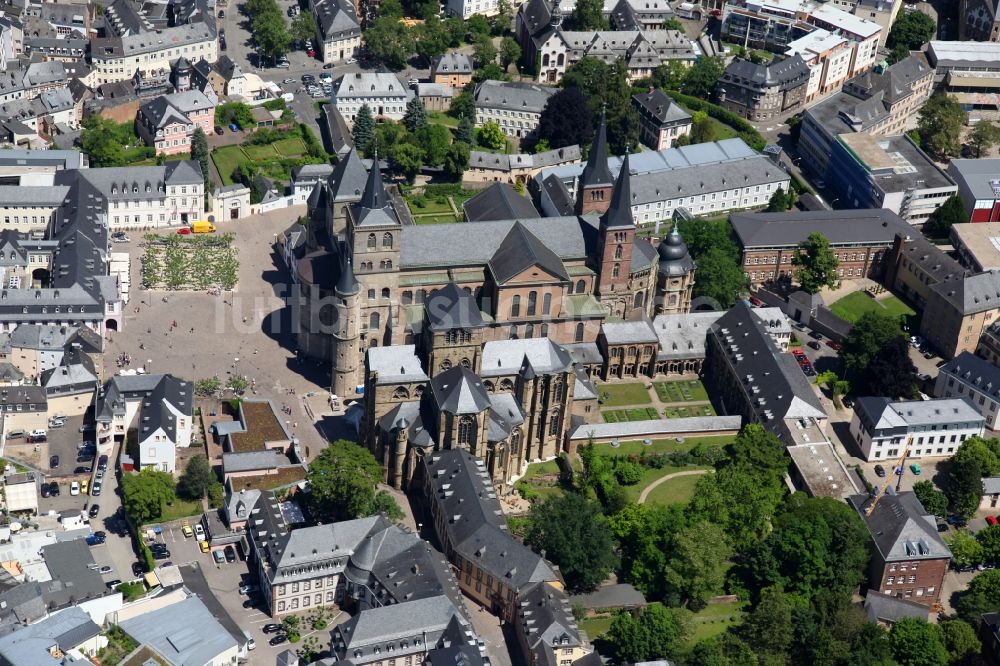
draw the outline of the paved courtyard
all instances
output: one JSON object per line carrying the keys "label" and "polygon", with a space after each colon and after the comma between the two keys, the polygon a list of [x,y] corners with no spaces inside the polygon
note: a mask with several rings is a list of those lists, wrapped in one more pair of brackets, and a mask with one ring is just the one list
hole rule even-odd
{"label": "paved courtyard", "polygon": [[[236,290],[215,296],[203,291],[170,291],[141,289],[142,232],[132,232],[130,243],[117,245],[115,251],[130,251],[132,291],[123,332],[110,332],[107,359],[115,359],[123,351],[132,357],[132,368],[143,367],[150,372],[169,372],[191,381],[217,376],[224,382],[234,373],[255,382],[255,391],[247,391],[248,397],[271,398],[279,405],[286,404],[293,409],[287,423],[313,456],[324,444],[304,406],[306,399],[318,419],[328,394],[329,370],[327,364],[298,358],[284,299],[291,287],[288,273],[273,244],[274,238],[306,212],[303,205],[235,221],[216,222],[219,233],[234,232],[234,245],[239,248],[240,274]],[[166,235],[176,232],[171,229],[157,232]]]}

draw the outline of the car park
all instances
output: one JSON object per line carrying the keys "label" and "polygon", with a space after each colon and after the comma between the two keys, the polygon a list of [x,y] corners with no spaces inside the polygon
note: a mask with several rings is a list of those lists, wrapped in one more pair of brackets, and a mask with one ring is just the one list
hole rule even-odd
{"label": "car park", "polygon": [[198,540],[206,540],[205,531],[200,523],[196,523],[194,526],[194,534]]}
{"label": "car park", "polygon": [[199,543],[199,548],[202,553],[210,553],[210,547],[207,541],[201,540]]}
{"label": "car park", "polygon": [[333,77],[329,72],[322,72],[319,77],[320,81],[328,83],[332,83]]}
{"label": "car park", "polygon": [[56,497],[60,496],[60,487],[58,482],[53,481],[50,485],[50,492],[51,496]]}
{"label": "car park", "polygon": [[194,532],[191,527],[186,521],[182,525],[182,534],[187,538],[193,536]]}
{"label": "car park", "polygon": [[91,468],[83,466],[77,466],[74,470],[74,474],[80,474],[89,473],[91,470]]}
{"label": "car park", "polygon": [[225,556],[222,550],[217,550],[213,552],[213,557],[216,563],[220,564],[225,561]]}
{"label": "car park", "polygon": [[80,494],[88,494],[89,486],[89,480],[85,479],[80,482]]}

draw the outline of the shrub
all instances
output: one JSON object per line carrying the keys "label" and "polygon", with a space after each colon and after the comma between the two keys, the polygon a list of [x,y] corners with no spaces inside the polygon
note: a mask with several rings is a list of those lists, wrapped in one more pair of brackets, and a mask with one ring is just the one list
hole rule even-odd
{"label": "shrub", "polygon": [[719,106],[698,98],[671,91],[666,91],[669,96],[679,103],[685,106],[691,111],[704,111],[711,117],[733,128],[746,143],[756,150],[760,151],[766,146],[766,139],[745,119],[738,115]]}
{"label": "shrub", "polygon": [[141,582],[127,582],[119,585],[116,589],[123,594],[123,600],[126,602],[132,601],[145,595],[146,591],[145,585]]}
{"label": "shrub", "polygon": [[626,486],[636,485],[640,480],[642,473],[641,468],[635,463],[627,461],[623,461],[618,464],[614,471],[615,477],[620,484]]}

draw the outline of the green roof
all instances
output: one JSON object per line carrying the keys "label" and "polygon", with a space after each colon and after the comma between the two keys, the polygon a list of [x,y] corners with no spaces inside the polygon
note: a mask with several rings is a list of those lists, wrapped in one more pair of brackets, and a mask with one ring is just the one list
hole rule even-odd
{"label": "green roof", "polygon": [[567,266],[566,268],[568,275],[572,277],[588,275],[593,275],[596,273],[594,271],[585,265],[577,265],[573,266]]}
{"label": "green roof", "polygon": [[431,284],[443,284],[449,282],[449,276],[445,271],[440,273],[422,274],[400,277],[399,283],[400,287],[411,286],[419,286]]}
{"label": "green roof", "polygon": [[564,301],[567,314],[572,317],[583,317],[604,316],[608,315],[606,311],[592,294],[575,294],[565,297]]}

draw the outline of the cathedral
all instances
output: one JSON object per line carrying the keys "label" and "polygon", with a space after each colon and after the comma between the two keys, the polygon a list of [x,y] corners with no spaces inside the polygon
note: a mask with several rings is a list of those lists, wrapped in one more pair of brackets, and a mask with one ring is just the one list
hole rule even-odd
{"label": "cathedral", "polygon": [[[344,400],[365,396],[360,436],[386,468],[386,481],[397,488],[407,488],[420,466],[417,459],[429,450],[461,447],[484,459],[499,492],[532,460],[552,458],[562,450],[572,418],[585,419],[596,397],[591,370],[599,363],[597,342],[605,322],[648,321],[657,315],[686,313],[690,309],[695,267],[677,230],[657,245],[635,234],[628,155],[616,179],[609,170],[605,127],[602,121],[578,184],[575,215],[432,225],[405,224],[385,188],[377,159],[368,170],[354,150],[339,162],[329,180],[317,186],[310,197],[308,219],[283,234],[285,256],[299,290],[293,312],[300,350],[306,355],[331,361],[331,392]],[[593,351],[574,355],[574,347]]]}

